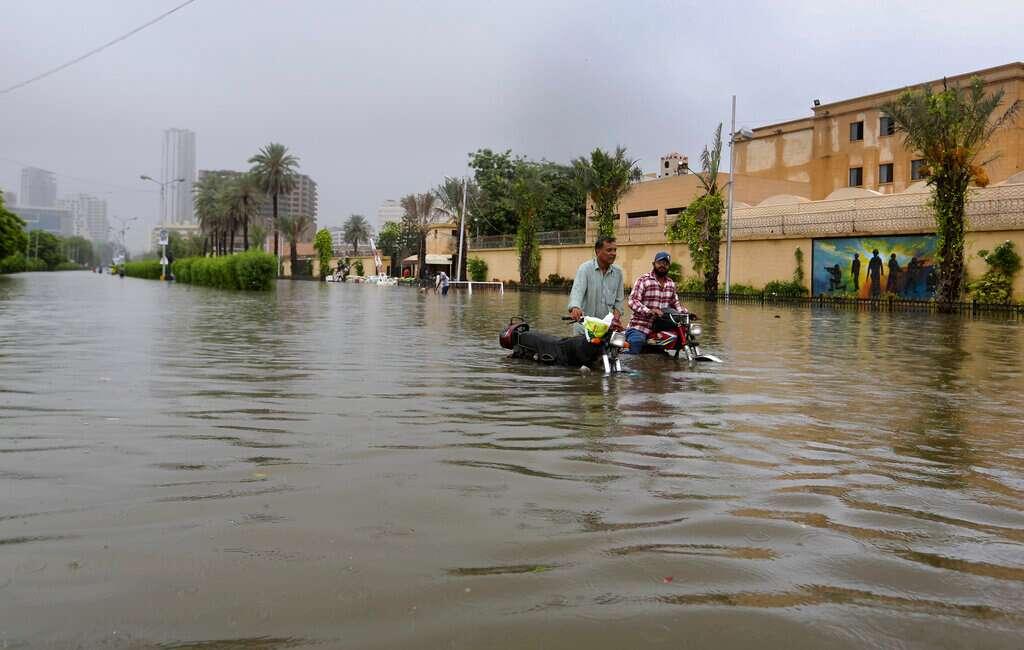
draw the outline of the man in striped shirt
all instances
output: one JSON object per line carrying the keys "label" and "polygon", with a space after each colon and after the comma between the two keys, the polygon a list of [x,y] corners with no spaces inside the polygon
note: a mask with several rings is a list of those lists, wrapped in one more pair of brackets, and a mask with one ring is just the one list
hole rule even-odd
{"label": "man in striped shirt", "polygon": [[676,286],[668,275],[668,269],[671,262],[670,254],[662,250],[655,255],[652,271],[640,276],[636,281],[630,294],[629,305],[633,313],[626,331],[626,338],[629,344],[628,353],[639,354],[652,330],[654,318],[662,315],[664,308],[670,308],[680,311],[686,311],[679,302]]}

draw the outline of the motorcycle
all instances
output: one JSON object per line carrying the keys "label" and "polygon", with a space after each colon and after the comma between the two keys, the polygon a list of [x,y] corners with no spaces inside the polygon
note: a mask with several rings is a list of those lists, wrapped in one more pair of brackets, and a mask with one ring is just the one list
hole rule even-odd
{"label": "motorcycle", "polygon": [[524,358],[552,365],[593,368],[600,359],[606,374],[622,371],[619,355],[628,346],[623,332],[610,330],[610,317],[603,320],[591,317],[575,320],[567,316],[561,320],[583,323],[587,334],[563,337],[532,331],[523,317],[517,316],[510,319],[509,324],[498,338],[501,346],[512,351],[512,358]]}
{"label": "motorcycle", "polygon": [[653,352],[667,354],[674,352],[674,358],[678,359],[681,353],[685,351],[687,361],[722,363],[722,360],[714,355],[702,353],[698,343],[699,339],[703,332],[703,328],[698,322],[697,316],[688,312],[665,308],[662,315],[654,319],[652,333],[648,336],[641,353]]}

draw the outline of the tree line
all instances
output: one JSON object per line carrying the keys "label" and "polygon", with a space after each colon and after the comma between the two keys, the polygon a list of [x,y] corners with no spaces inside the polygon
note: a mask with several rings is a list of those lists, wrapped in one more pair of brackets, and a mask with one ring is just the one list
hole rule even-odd
{"label": "tree line", "polygon": [[95,243],[81,236],[61,236],[41,230],[27,231],[25,222],[17,215],[6,209],[0,194],[0,273],[12,273],[28,271],[46,271],[91,268],[109,263],[113,254],[113,245],[107,242]]}

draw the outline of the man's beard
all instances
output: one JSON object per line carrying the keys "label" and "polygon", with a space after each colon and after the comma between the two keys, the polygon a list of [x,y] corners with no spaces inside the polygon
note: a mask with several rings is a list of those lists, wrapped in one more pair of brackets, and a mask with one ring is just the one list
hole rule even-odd
{"label": "man's beard", "polygon": [[660,278],[664,278],[668,276],[668,269],[666,269],[662,270],[656,267],[653,270],[655,275]]}

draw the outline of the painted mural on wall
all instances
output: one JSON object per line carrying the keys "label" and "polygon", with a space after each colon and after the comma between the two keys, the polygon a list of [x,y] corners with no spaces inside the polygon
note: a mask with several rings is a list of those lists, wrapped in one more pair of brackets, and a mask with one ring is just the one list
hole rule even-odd
{"label": "painted mural on wall", "polygon": [[812,260],[812,295],[854,295],[860,298],[875,298],[893,294],[899,297],[915,299],[928,299],[933,296],[937,277],[935,266],[936,235],[902,235],[889,236],[813,239]]}

